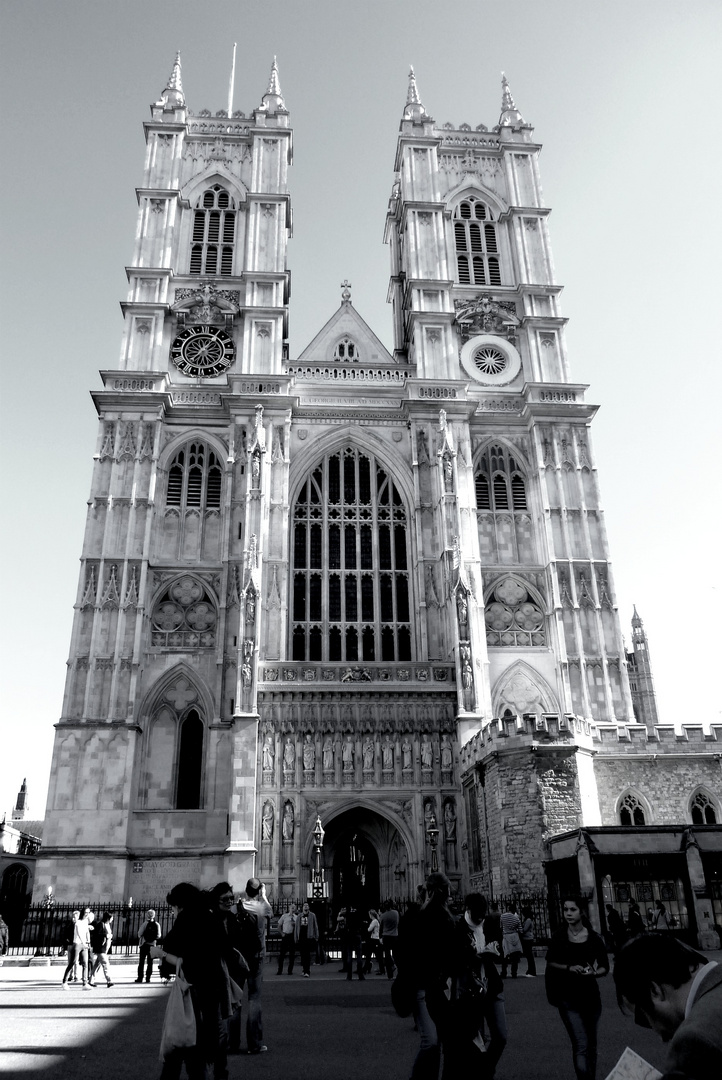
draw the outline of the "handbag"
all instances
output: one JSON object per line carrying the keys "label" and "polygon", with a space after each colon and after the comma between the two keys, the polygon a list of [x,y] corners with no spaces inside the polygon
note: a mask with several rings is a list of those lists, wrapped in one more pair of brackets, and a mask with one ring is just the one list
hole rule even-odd
{"label": "handbag", "polygon": [[160,1049],[160,1060],[164,1062],[172,1051],[195,1046],[197,1039],[196,1019],[191,996],[192,986],[186,981],[179,963],[176,971],[176,975],[170,990],[164,1018]]}
{"label": "handbag", "polygon": [[392,1004],[398,1016],[402,1018],[407,1018],[412,1014],[414,1006],[416,1002],[416,984],[409,976],[399,973],[393,981],[391,985],[391,996]]}

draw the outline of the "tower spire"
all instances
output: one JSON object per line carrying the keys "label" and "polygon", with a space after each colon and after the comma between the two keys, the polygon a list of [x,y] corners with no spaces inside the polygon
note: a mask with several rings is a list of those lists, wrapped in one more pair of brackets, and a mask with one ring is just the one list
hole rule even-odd
{"label": "tower spire", "polygon": [[419,95],[413,66],[410,66],[408,81],[407,101],[403,116],[404,120],[410,120],[417,122],[427,118],[427,114],[421,101]]}
{"label": "tower spire", "polygon": [[185,107],[185,99],[182,86],[181,71],[181,56],[180,51],[177,51],[171,74],[169,78],[160,100],[164,107],[170,109]]}
{"label": "tower spire", "polygon": [[523,117],[517,109],[512,95],[510,89],[508,81],[504,72],[502,72],[502,109],[499,121],[499,126],[516,126],[524,123]]}
{"label": "tower spire", "polygon": [[285,111],[285,104],[280,85],[279,78],[277,60],[276,56],[274,55],[267,91],[263,96],[260,108],[266,111],[275,112],[280,109]]}

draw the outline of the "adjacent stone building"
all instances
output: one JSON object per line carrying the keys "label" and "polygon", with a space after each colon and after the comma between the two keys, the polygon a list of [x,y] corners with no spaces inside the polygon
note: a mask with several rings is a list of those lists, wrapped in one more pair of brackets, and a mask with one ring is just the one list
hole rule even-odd
{"label": "adjacent stone building", "polygon": [[[274,899],[302,894],[309,879],[314,821],[322,817],[331,894],[407,895],[437,859],[459,889],[475,883],[495,892],[543,888],[552,837],[611,822],[629,785],[653,807],[665,798],[639,748],[590,433],[596,408],[570,374],[539,174],[539,147],[504,83],[498,124],[436,124],[420,101],[412,71],[401,122],[386,223],[391,262],[393,348],[389,352],[354,307],[345,282],[340,306],[297,358],[288,349],[291,127],[275,64],[263,102],[248,114],[188,109],[178,60],[145,128],[147,150],[119,364],[93,394],[100,421],[62,717],[58,725],[46,824],[35,889],[53,885],[58,896],[160,897],[175,880],[243,882],[257,871]],[[705,744],[693,779],[719,821],[719,766]],[[645,738],[656,738],[651,668],[640,690]]]}

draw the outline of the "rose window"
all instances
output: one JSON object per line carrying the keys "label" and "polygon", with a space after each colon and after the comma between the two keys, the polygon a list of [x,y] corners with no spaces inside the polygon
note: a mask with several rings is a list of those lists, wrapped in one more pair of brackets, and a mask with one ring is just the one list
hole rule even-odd
{"label": "rose window", "polygon": [[473,359],[473,363],[480,372],[485,375],[497,375],[504,371],[508,364],[507,357],[498,349],[488,345],[482,347],[475,352]]}
{"label": "rose window", "polygon": [[155,647],[178,649],[201,648],[211,648],[215,646],[215,628],[217,620],[217,611],[211,598],[200,583],[187,575],[175,581],[162,593],[153,610],[152,621],[151,644]]}
{"label": "rose window", "polygon": [[523,584],[517,580],[509,578],[497,585],[487,600],[485,610],[487,645],[500,647],[509,646],[544,646],[546,642],[543,612]]}

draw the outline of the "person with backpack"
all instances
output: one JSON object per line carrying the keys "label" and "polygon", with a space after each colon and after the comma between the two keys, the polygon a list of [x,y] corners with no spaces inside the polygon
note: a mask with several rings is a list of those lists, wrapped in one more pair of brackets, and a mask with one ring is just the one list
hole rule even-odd
{"label": "person with backpack", "polygon": [[265,886],[256,876],[247,880],[245,893],[246,897],[238,911],[238,918],[241,925],[241,950],[249,966],[247,981],[248,1015],[246,1025],[246,1030],[248,1053],[253,1055],[268,1051],[268,1047],[263,1041],[262,1004],[263,969],[265,964],[267,924],[273,913],[272,908],[266,897]]}
{"label": "person with backpack", "polygon": [[138,937],[140,948],[137,977],[135,981],[138,985],[143,982],[143,974],[145,968],[145,982],[150,983],[153,970],[153,956],[151,952],[151,947],[160,945],[161,933],[161,928],[156,919],[156,911],[150,908],[146,914],[146,918],[140,928]]}
{"label": "person with backpack", "polygon": [[110,977],[108,955],[113,937],[112,932],[112,921],[113,917],[111,913],[104,910],[101,923],[94,925],[91,931],[91,946],[95,959],[90,975],[93,986],[97,969],[101,966],[109,989],[113,984]]}

